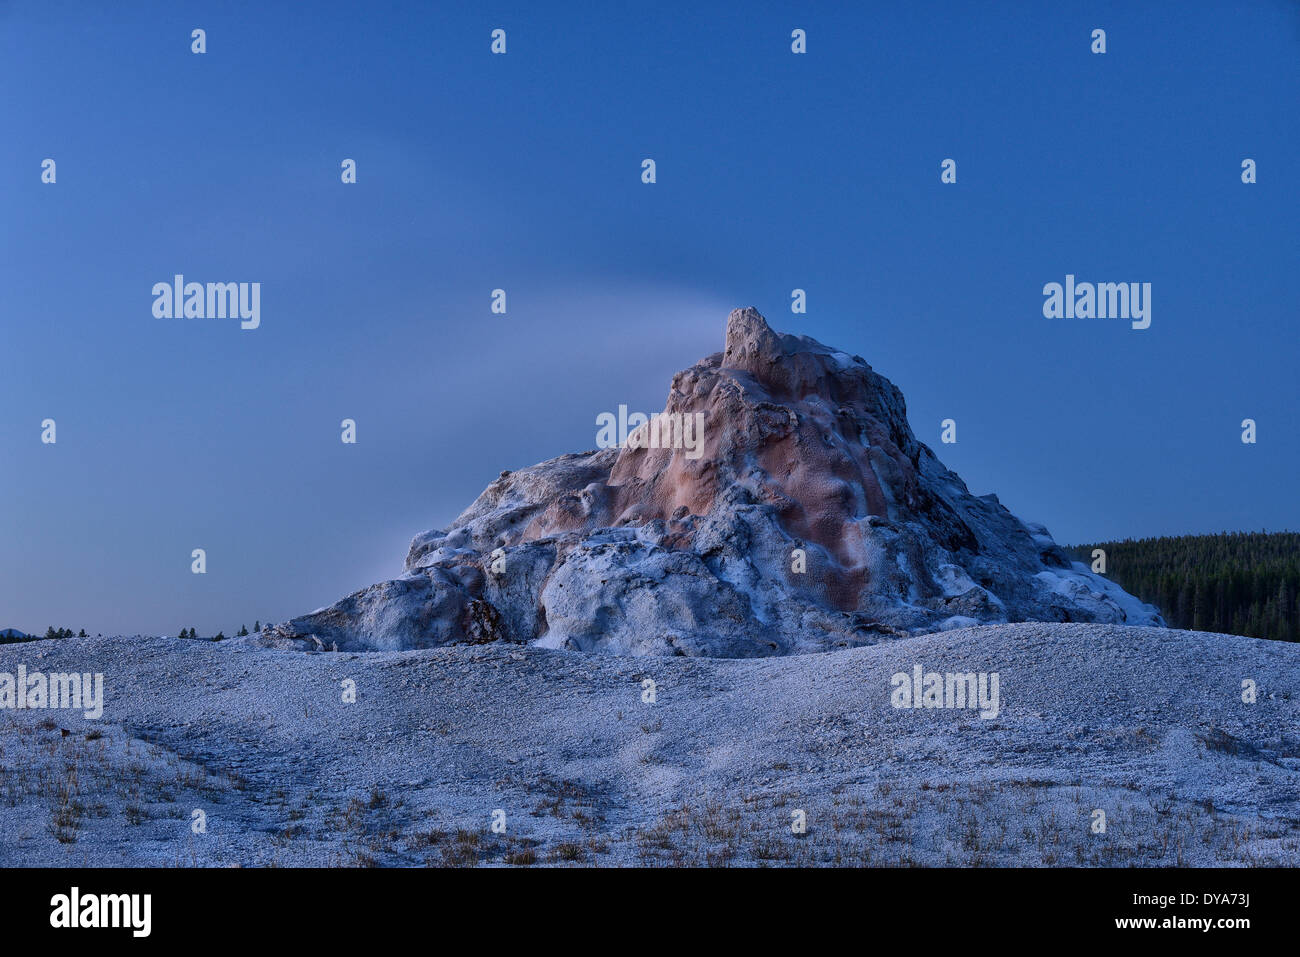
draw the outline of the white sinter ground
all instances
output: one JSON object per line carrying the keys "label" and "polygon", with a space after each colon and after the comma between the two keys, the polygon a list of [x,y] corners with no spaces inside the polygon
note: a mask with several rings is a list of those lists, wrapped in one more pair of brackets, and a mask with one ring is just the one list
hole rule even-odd
{"label": "white sinter ground", "polygon": [[[960,629],[823,654],[742,660],[592,655],[499,643],[397,652],[305,653],[152,638],[75,639],[0,646],[0,670],[104,672],[105,716],[97,723],[70,711],[0,711],[0,865],[686,864],[1049,865],[1300,864],[1300,748],[1296,692],[1300,647],[1231,636],[1113,625],[1028,623]],[[988,721],[969,710],[892,708],[891,675],[925,671],[999,673],[1000,712]],[[1257,703],[1242,703],[1242,680],[1258,685]],[[796,809],[806,812],[807,834],[789,829]],[[341,701],[344,679],[356,681],[356,703]],[[656,703],[642,703],[644,680],[655,681]],[[192,832],[194,810],[206,815],[206,834]],[[505,812],[505,834],[490,830],[496,809]],[[1106,812],[1106,833],[1092,833],[1096,810]]]}

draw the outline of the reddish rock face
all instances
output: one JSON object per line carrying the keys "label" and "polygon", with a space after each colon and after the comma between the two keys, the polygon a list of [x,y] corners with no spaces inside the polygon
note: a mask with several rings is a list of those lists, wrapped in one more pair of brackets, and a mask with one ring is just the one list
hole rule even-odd
{"label": "reddish rock face", "polygon": [[366,590],[325,611],[279,626],[287,639],[309,636],[345,647],[385,647],[503,639],[617,653],[746,656],[821,650],[972,623],[1029,620],[1161,623],[1157,612],[1065,556],[1042,527],[1019,522],[992,496],[976,497],[911,433],[901,392],[865,362],[804,337],[775,333],[756,310],[747,307],[729,315],[724,350],[675,375],[663,414],[631,434],[624,448],[569,455],[499,477],[451,527],[416,537],[407,559],[408,576],[420,586]]}
{"label": "reddish rock face", "polygon": [[900,521],[915,501],[916,471],[911,457],[920,449],[907,424],[902,394],[861,359],[833,351],[808,338],[775,333],[755,309],[735,310],[728,319],[725,350],[676,375],[662,416],[671,421],[700,414],[702,423],[699,447],[622,447],[603,481],[562,494],[525,529],[519,540],[659,521],[675,526],[676,547],[691,547],[694,530],[681,519],[711,515],[723,490],[739,487],[775,512],[781,528],[793,539],[817,544],[835,559],[835,568],[826,570],[821,591],[840,610],[853,610],[868,579],[860,522],[870,515]]}
{"label": "reddish rock face", "polygon": [[810,339],[776,334],[753,308],[734,311],[729,318],[725,349],[675,377],[664,414],[704,413],[704,455],[692,461],[682,449],[622,449],[610,474],[616,521],[668,519],[680,508],[704,517],[713,510],[720,490],[734,485],[747,489],[757,501],[773,508],[783,529],[794,538],[815,543],[833,555],[847,579],[839,589],[843,604],[853,608],[852,589],[862,584],[860,521],[866,517],[901,518],[892,503],[912,503],[916,477],[914,465],[898,442],[915,455],[917,445],[906,423],[902,395],[861,360],[833,352]]}

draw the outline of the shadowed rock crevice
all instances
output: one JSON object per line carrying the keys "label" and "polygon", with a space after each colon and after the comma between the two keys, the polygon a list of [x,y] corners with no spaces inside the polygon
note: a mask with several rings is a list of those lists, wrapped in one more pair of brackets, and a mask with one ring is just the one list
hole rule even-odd
{"label": "shadowed rock crevice", "polygon": [[[403,578],[367,588],[326,609],[268,628],[253,642],[303,648],[388,649],[500,641],[618,654],[747,657],[819,651],[974,624],[1034,620],[1163,625],[1155,610],[1067,557],[1042,526],[1022,523],[992,495],[977,497],[910,431],[903,394],[864,361],[804,337],[775,333],[755,308],[733,310],[727,322],[725,349],[674,376],[663,415],[631,433],[624,448],[569,454],[522,470],[502,472],[449,528],[419,534],[410,545]],[[702,424],[698,436],[680,431],[686,421]]]}

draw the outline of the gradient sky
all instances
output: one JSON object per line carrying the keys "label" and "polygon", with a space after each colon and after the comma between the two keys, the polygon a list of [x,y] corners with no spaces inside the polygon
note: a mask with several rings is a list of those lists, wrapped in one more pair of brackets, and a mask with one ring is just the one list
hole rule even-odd
{"label": "gradient sky", "polygon": [[[0,3],[0,350],[0,627],[174,634],[184,625],[208,634],[304,613],[399,572],[411,536],[449,523],[499,471],[594,446],[598,412],[662,409],[672,373],[721,348],[727,310],[755,304],[774,324],[860,355],[904,390],[914,431],[979,494],[994,490],[1016,515],[1045,523],[1061,543],[1231,529],[1298,529],[1297,378],[1300,8],[1295,2],[971,4],[952,1],[899,4],[463,4]],[[193,280],[262,282],[262,328],[243,332],[234,321],[154,319],[150,287],[180,272]],[[1042,317],[1042,286],[1069,273],[1091,280],[1152,282],[1152,326]],[[957,419],[958,444],[939,445],[939,421]],[[508,54],[488,53],[492,28],[508,30]],[[808,290],[808,315],[790,314],[792,288]],[[357,419],[358,444],[341,444],[339,421]],[[508,290],[508,315],[489,312],[494,287]],[[58,421],[58,445],[40,444],[43,418]],[[1239,441],[1244,417],[1258,420],[1258,445]],[[940,184],[940,162],[957,159],[958,184]],[[789,52],[794,27],[808,31],[808,54]],[[344,157],[358,161],[358,184],[339,182]],[[207,575],[189,572],[194,547],[207,549]],[[642,158],[658,161],[658,183],[640,183]],[[1240,183],[1244,157],[1258,161],[1258,184]],[[207,54],[190,53],[192,28],[207,30]],[[1089,52],[1094,27],[1107,30],[1107,54]],[[39,182],[44,157],[57,160],[57,184]]]}

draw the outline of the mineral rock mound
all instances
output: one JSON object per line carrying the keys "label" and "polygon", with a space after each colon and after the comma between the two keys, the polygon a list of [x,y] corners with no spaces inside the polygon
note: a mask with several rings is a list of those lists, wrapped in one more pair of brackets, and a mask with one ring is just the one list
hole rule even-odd
{"label": "mineral rock mound", "polygon": [[268,628],[253,638],[258,644],[338,650],[384,650],[499,641],[614,654],[748,657],[821,651],[976,624],[1031,621],[1164,625],[1157,611],[1068,557],[1042,526],[1020,522],[992,495],[977,497],[911,433],[901,392],[864,361],[804,337],[776,333],[754,308],[730,313],[724,350],[675,375],[663,415],[633,431],[623,447],[570,454],[517,471],[503,472],[449,528],[419,534],[410,545],[403,577],[362,590],[325,609]]}

